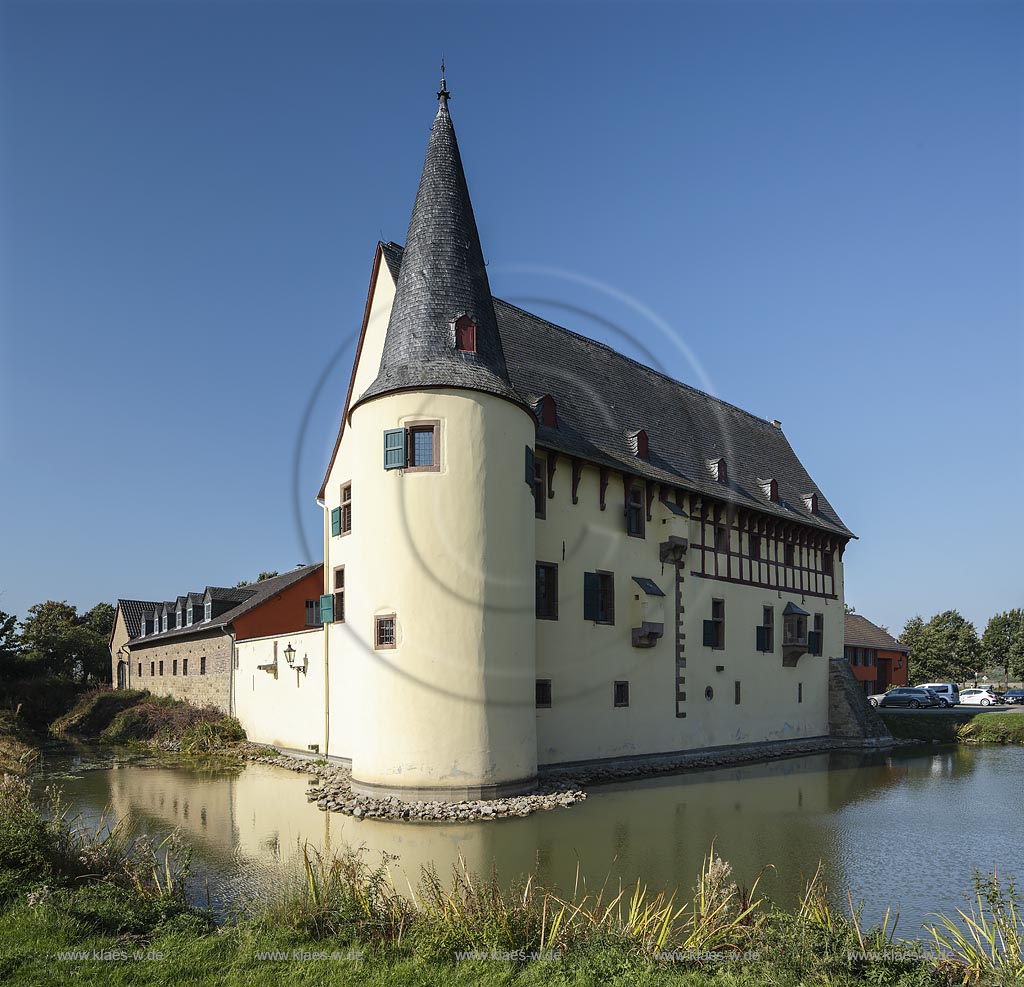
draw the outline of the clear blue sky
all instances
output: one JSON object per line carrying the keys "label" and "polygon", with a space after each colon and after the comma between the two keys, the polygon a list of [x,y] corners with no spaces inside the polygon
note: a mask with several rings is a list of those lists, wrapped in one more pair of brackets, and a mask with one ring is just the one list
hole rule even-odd
{"label": "clear blue sky", "polygon": [[[343,406],[352,350],[334,363],[303,427],[307,406],[337,353],[359,328],[376,240],[403,240],[436,102],[438,55],[447,52],[455,120],[495,294],[515,300],[632,353],[653,348],[663,369],[767,418],[780,418],[796,451],[859,540],[847,549],[847,597],[863,614],[898,629],[910,615],[956,607],[981,625],[993,611],[1022,605],[1022,325],[1024,321],[1024,7],[1019,3],[559,3],[500,5],[190,2],[60,3],[37,0],[0,6],[0,608],[19,613],[46,597],[87,605],[121,596],[163,599],[318,557],[321,521],[315,500]],[[663,320],[694,355],[685,360],[645,310]]]}

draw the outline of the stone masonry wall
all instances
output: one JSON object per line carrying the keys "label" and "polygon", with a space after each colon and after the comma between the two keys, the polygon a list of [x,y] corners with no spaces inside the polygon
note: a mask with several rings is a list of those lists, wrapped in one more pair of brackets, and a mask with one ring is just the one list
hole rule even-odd
{"label": "stone masonry wall", "polygon": [[[223,632],[197,636],[191,636],[152,645],[136,645],[131,648],[131,687],[138,689],[145,689],[157,695],[166,695],[198,705],[213,705],[228,713],[230,708],[231,658],[231,638]],[[202,674],[202,660],[205,656],[207,670]],[[184,665],[186,658],[188,662],[186,675]],[[173,670],[177,660],[177,675]],[[163,661],[163,673],[159,670]],[[139,673],[139,662],[143,667]]]}
{"label": "stone masonry wall", "polygon": [[829,717],[830,735],[834,738],[858,738],[866,740],[891,740],[892,736],[878,712],[868,704],[862,688],[845,658],[831,658],[829,662]]}

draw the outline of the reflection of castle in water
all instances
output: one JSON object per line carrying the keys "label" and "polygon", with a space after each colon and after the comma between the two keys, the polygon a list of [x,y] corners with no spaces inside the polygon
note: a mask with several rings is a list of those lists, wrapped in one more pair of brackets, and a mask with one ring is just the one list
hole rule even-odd
{"label": "reflection of castle in water", "polygon": [[198,868],[293,868],[304,840],[327,852],[362,846],[374,865],[384,853],[399,857],[388,864],[398,886],[416,885],[422,867],[432,863],[443,876],[461,856],[472,871],[489,874],[493,867],[505,882],[536,869],[542,882],[571,889],[578,867],[591,883],[643,880],[653,886],[690,887],[710,846],[733,864],[736,879],[748,885],[766,863],[778,869],[765,875],[762,890],[782,900],[794,896],[819,859],[826,862],[833,887],[845,887],[849,864],[862,855],[876,853],[878,832],[851,833],[835,825],[835,812],[857,801],[876,798],[882,789],[901,782],[909,772],[931,774],[938,756],[943,772],[956,771],[957,751],[909,762],[880,755],[825,755],[593,788],[587,801],[569,810],[551,810],[521,819],[445,825],[366,821],[321,811],[305,800],[306,776],[254,763],[236,772],[203,773],[181,767],[139,766],[109,772],[109,802],[117,814],[131,812],[144,826],[177,827],[196,848]]}

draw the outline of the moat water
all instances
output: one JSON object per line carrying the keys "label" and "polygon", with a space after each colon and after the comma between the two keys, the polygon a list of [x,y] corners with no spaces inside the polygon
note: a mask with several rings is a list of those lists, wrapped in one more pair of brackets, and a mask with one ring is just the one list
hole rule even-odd
{"label": "moat water", "polygon": [[733,865],[735,879],[748,886],[768,864],[759,889],[781,904],[791,904],[821,860],[838,901],[849,888],[870,922],[879,920],[889,905],[900,909],[899,935],[916,937],[930,913],[963,908],[975,868],[1023,878],[1021,805],[1024,785],[1024,747],[959,747],[906,748],[887,754],[831,754],[590,788],[586,802],[521,818],[458,824],[425,824],[355,819],[321,811],[306,801],[307,775],[259,764],[207,767],[182,761],[90,750],[49,756],[35,786],[60,785],[66,799],[88,824],[130,813],[141,831],[160,837],[178,828],[194,850],[191,884],[192,899],[223,914],[238,910],[297,871],[304,840],[324,852],[362,846],[374,865],[387,853],[396,857],[387,863],[398,886],[415,885],[422,866],[432,863],[444,875],[460,857],[477,873],[496,871],[503,883],[535,871],[541,882],[571,892],[578,870],[590,887],[642,881],[653,887],[691,888],[710,846]]}

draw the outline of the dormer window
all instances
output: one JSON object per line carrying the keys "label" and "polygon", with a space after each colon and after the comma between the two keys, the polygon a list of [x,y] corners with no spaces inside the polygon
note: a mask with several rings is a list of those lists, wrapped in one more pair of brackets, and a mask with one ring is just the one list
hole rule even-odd
{"label": "dormer window", "polygon": [[192,627],[193,621],[193,609],[190,605],[187,609],[187,625]]}
{"label": "dormer window", "polygon": [[458,351],[475,353],[477,349],[476,334],[476,323],[468,316],[463,315],[455,323],[455,347]]}
{"label": "dormer window", "polygon": [[167,615],[165,614],[162,619],[162,629],[165,633],[168,629],[168,623],[169,619]]}
{"label": "dormer window", "polygon": [[718,458],[716,459],[708,460],[708,466],[715,480],[722,484],[728,484],[728,472],[726,462],[724,458]]}
{"label": "dormer window", "polygon": [[212,617],[212,600],[208,600],[204,602],[204,621],[209,621]]}
{"label": "dormer window", "polygon": [[758,481],[764,494],[772,503],[779,503],[779,498],[778,483],[776,479],[772,478]]}
{"label": "dormer window", "polygon": [[535,415],[539,424],[553,428],[558,428],[557,413],[557,406],[554,398],[549,393],[540,398],[535,405]]}
{"label": "dormer window", "polygon": [[819,513],[818,498],[816,491],[803,496],[803,498],[805,505],[811,514],[816,515]]}
{"label": "dormer window", "polygon": [[644,429],[628,433],[629,445],[632,453],[642,460],[647,461],[649,457],[648,446],[648,436]]}

